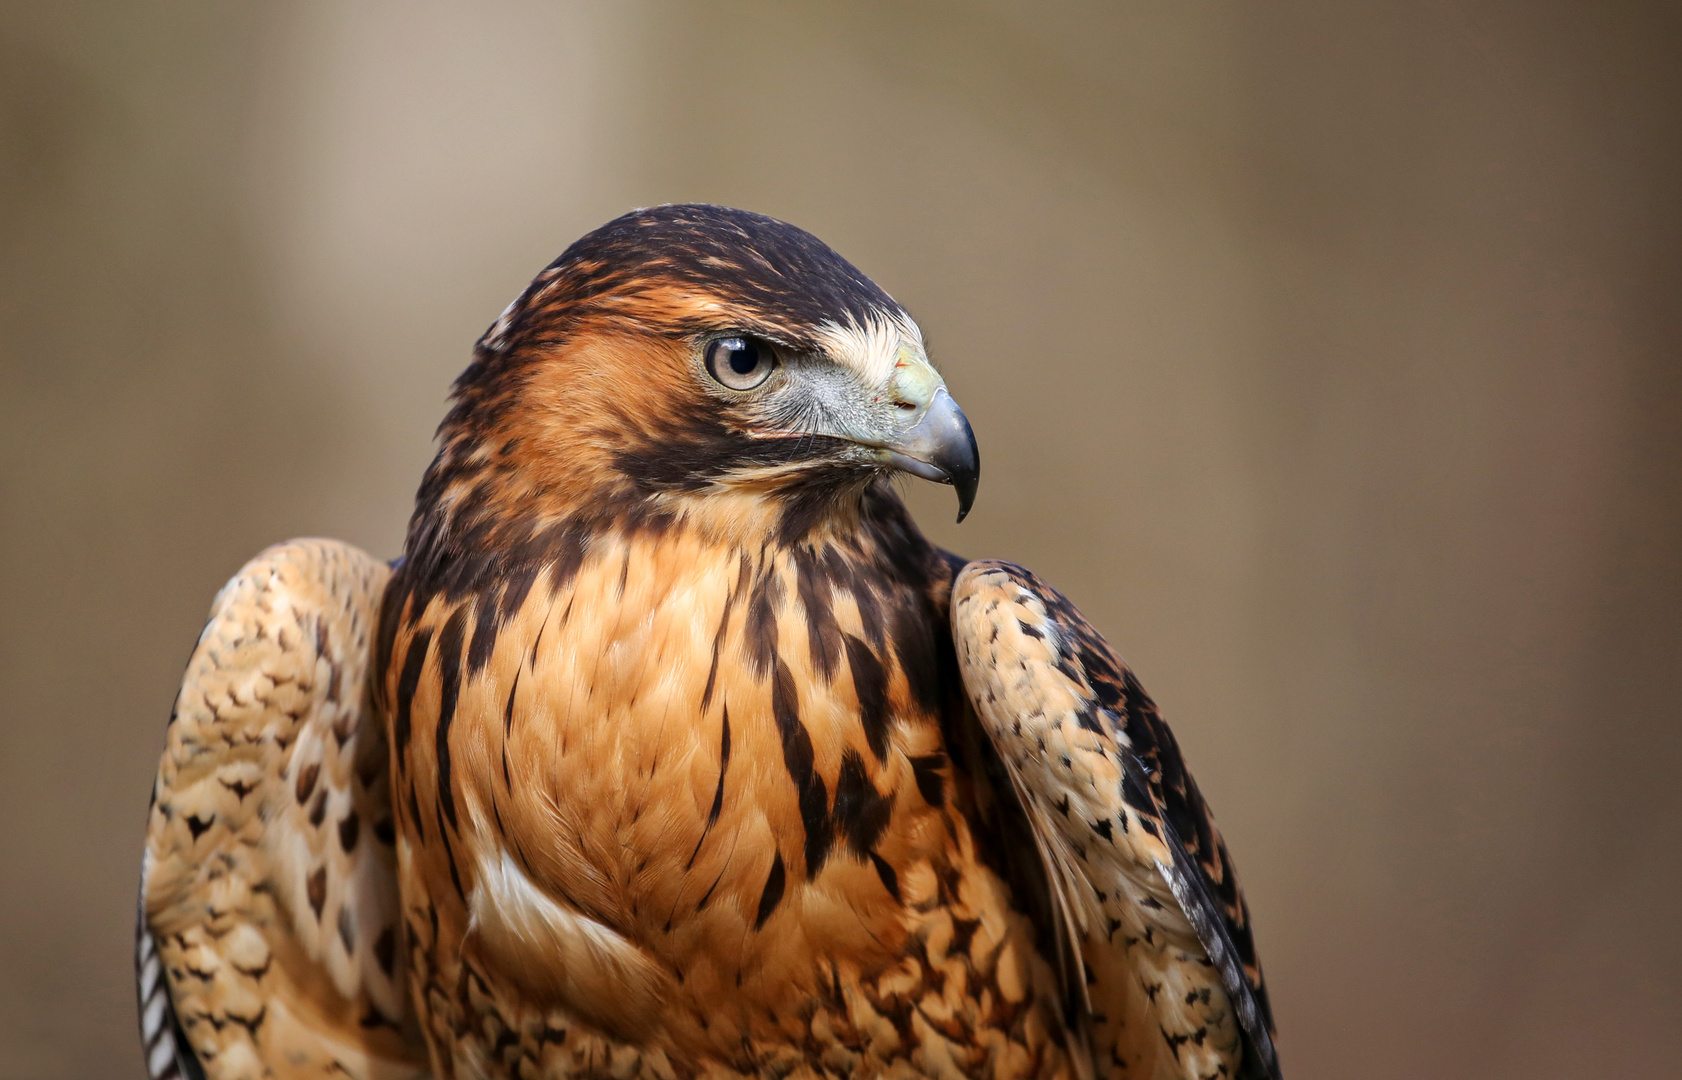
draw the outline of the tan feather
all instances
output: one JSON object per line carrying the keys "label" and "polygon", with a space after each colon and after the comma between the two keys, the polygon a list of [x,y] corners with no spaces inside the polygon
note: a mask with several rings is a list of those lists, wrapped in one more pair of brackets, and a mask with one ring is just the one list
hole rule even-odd
{"label": "tan feather", "polygon": [[154,939],[174,1013],[205,1075],[214,1078],[343,1076],[385,1080],[423,1076],[424,1054],[407,1024],[383,721],[370,706],[366,676],[385,567],[354,548],[328,541],[299,541],[269,549],[242,569],[219,594],[183,681],[154,790],[142,879],[142,930]]}
{"label": "tan feather", "polygon": [[1166,800],[1180,799],[1179,814],[1197,820],[1217,851],[1207,852],[1216,875],[1230,877],[1230,864],[1195,787],[1165,792],[1161,766],[1183,773],[1171,736],[1123,664],[1066,600],[1020,568],[995,561],[967,565],[954,584],[952,619],[960,667],[975,707],[1028,806],[1041,849],[1075,875],[1079,926],[1093,975],[1092,1007],[1099,1012],[1097,1062],[1105,1074],[1178,1080],[1275,1072],[1270,1029],[1256,1017],[1259,975],[1253,988],[1234,964],[1221,962],[1238,931],[1248,943],[1248,927],[1185,883],[1211,873],[1189,857]]}

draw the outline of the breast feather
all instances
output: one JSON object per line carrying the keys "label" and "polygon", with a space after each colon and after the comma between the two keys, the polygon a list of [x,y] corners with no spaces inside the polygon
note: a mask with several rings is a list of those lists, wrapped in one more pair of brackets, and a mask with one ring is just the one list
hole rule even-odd
{"label": "breast feather", "polygon": [[617,1038],[631,1040],[647,1037],[659,1024],[661,1007],[672,991],[671,977],[639,947],[618,932],[559,901],[537,886],[508,851],[489,839],[481,845],[476,884],[471,897],[467,944],[538,1002],[569,1011]]}

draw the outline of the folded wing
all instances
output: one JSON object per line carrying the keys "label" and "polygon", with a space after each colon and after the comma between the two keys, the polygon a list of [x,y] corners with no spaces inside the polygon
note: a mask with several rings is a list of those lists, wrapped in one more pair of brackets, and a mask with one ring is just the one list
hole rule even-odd
{"label": "folded wing", "polygon": [[355,548],[334,541],[304,540],[270,548],[244,567],[219,593],[182,682],[155,784],[143,860],[137,950],[137,977],[149,1071],[154,1078],[340,1077],[403,1080],[425,1076],[425,1056],[406,1003],[385,730],[369,693],[368,668],[387,567]]}
{"label": "folded wing", "polygon": [[955,645],[966,689],[1025,809],[1070,937],[1082,943],[1097,1071],[1111,1077],[1279,1077],[1270,1011],[1249,925],[1249,914],[1223,841],[1168,728],[1130,670],[1065,598],[1020,567],[998,562],[969,563],[955,582],[951,608]]}

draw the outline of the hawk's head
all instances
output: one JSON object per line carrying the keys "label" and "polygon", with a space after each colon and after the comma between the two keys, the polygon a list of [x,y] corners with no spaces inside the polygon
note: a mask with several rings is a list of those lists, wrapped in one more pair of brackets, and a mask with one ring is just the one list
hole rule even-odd
{"label": "hawk's head", "polygon": [[762,215],[707,205],[670,205],[631,212],[584,236],[540,274],[479,340],[474,361],[455,386],[455,406],[441,428],[443,449],[428,482],[436,509],[484,497],[544,520],[600,514],[663,522],[686,521],[706,530],[738,535],[769,529],[789,540],[856,512],[864,492],[896,469],[955,486],[961,519],[971,506],[978,477],[978,453],[969,425],[927,357],[919,329],[902,307],[827,245],[798,228]]}

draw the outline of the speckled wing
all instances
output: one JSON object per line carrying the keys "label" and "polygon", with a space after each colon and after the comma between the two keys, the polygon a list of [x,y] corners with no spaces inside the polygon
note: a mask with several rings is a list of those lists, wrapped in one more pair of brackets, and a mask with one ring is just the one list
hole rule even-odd
{"label": "speckled wing", "polygon": [[353,546],[305,539],[269,549],[245,566],[219,593],[184,676],[156,779],[143,859],[136,961],[143,1038],[151,1077],[221,1080],[262,1077],[402,1080],[425,1076],[424,1055],[406,1003],[385,733],[367,683],[372,637],[388,569]]}
{"label": "speckled wing", "polygon": [[1021,799],[1069,935],[1082,943],[1097,1072],[1106,1077],[1279,1077],[1270,1009],[1253,943],[1246,905],[1224,843],[1168,728],[1130,670],[1065,598],[1022,568],[999,561],[966,565],[954,584],[951,614],[957,654],[967,692]]}

